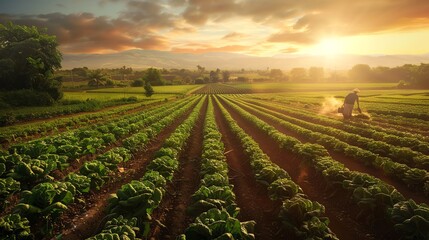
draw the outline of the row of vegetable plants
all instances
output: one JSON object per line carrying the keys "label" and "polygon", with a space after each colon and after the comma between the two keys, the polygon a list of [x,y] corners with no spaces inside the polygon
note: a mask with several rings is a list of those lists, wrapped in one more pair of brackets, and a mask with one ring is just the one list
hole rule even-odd
{"label": "row of vegetable plants", "polygon": [[[9,183],[10,185],[0,189],[2,193],[0,197],[5,198],[11,193],[23,189],[28,189],[40,182],[50,181],[54,180],[50,173],[57,169],[63,170],[68,167],[69,161],[85,154],[92,154],[114,142],[118,138],[136,131],[159,120],[155,116],[161,118],[167,116],[171,111],[184,105],[186,101],[175,106],[172,104],[152,110],[144,114],[140,114],[143,118],[137,118],[141,120],[127,125],[120,126],[120,131],[115,131],[116,134],[108,133],[112,128],[108,128],[104,133],[94,130],[87,130],[79,131],[69,134],[75,138],[68,138],[68,148],[63,149],[64,145],[60,145],[64,142],[58,141],[59,145],[51,145],[44,140],[36,141],[37,143],[29,146],[24,144],[11,147],[10,151],[13,154],[7,153],[0,154],[0,186]],[[117,127],[117,125],[113,124],[109,126]],[[129,138],[125,143],[132,141]],[[18,181],[19,185],[15,182],[12,180]],[[56,148],[60,150],[56,152]]]}
{"label": "row of vegetable plants", "polygon": [[399,125],[405,127],[413,128],[417,128],[421,130],[427,131],[429,130],[429,126],[428,121],[423,120],[419,119],[406,117],[398,116],[393,116],[381,114],[373,113],[371,115],[371,119],[378,122],[383,122],[395,125]]}
{"label": "row of vegetable plants", "polygon": [[34,107],[22,108],[17,110],[12,108],[9,110],[5,109],[0,112],[0,126],[6,126],[21,122],[32,120],[34,119],[49,118],[70,114],[84,112],[100,110],[107,107],[117,106],[122,105],[135,103],[139,100],[135,97],[127,97],[129,98],[114,99],[99,101],[101,100],[92,99],[81,101],[71,101],[63,105],[56,105],[45,107]]}
{"label": "row of vegetable plants", "polygon": [[[395,101],[385,102],[387,101],[382,102],[379,100],[383,98],[381,98],[376,101],[366,100],[367,96],[360,96],[360,102],[364,103],[365,110],[371,114],[376,113],[382,114],[394,117],[395,116],[400,116],[418,119],[425,120],[429,120],[429,115],[426,110],[428,105],[424,103],[422,104],[422,100],[415,100],[414,104],[410,102]],[[286,102],[295,103],[300,103],[311,104],[315,106],[319,109],[325,99],[322,95],[318,94],[314,95],[309,95],[305,96],[299,95],[292,96],[292,97],[283,95],[283,96],[278,95],[277,100]],[[342,102],[343,96],[334,96]],[[273,96],[267,96],[270,98]]]}
{"label": "row of vegetable plants", "polygon": [[319,133],[291,123],[282,117],[277,115],[278,113],[252,105],[252,109],[262,115],[276,122],[282,126],[307,138],[307,139],[311,139],[324,146],[335,151],[342,152],[347,156],[353,157],[355,159],[364,163],[365,165],[374,167],[383,171],[388,175],[401,181],[407,185],[410,189],[414,190],[423,191],[427,197],[429,194],[429,175],[427,171],[422,169],[409,167],[408,165],[392,161],[391,158],[383,157],[378,154],[358,147],[352,146],[332,136]]}
{"label": "row of vegetable plants", "polygon": [[237,218],[239,210],[235,202],[236,197],[233,191],[233,186],[229,183],[228,174],[228,167],[224,153],[225,149],[221,139],[222,136],[217,127],[215,120],[212,98],[209,98],[208,106],[203,131],[204,135],[200,174],[201,178],[200,187],[191,197],[192,204],[187,208],[187,213],[195,219],[195,222],[190,224],[183,234],[177,239],[184,240],[237,239],[245,239],[250,240],[255,239],[254,232],[255,221],[240,222]]}
{"label": "row of vegetable plants", "polygon": [[[96,235],[87,239],[110,239],[108,238],[133,239],[137,234],[146,237],[150,230],[151,220],[151,215],[161,202],[164,195],[167,184],[171,182],[175,173],[179,167],[178,156],[185,146],[186,141],[189,137],[196,122],[203,105],[206,101],[202,98],[186,120],[180,125],[175,130],[164,142],[162,148],[155,153],[154,158],[149,164],[143,177],[139,180],[133,180],[129,183],[124,185],[118,190],[116,194],[112,194],[109,200],[106,218],[112,221],[118,221],[114,219],[122,219],[120,228],[111,228],[108,221],[102,231]],[[127,231],[134,228],[133,232]],[[133,223],[130,226],[129,222]]]}
{"label": "row of vegetable plants", "polygon": [[[375,140],[371,138],[363,137],[357,134],[345,132],[336,128],[336,126],[331,127],[313,123],[283,114],[258,106],[254,104],[246,103],[249,107],[261,109],[284,120],[310,130],[332,136],[349,144],[362,148],[367,149],[372,152],[391,159],[396,162],[404,163],[412,167],[416,167],[425,169],[429,168],[429,156],[406,147],[398,147],[379,140]],[[417,146],[419,150],[424,152],[429,150],[429,144],[422,144]]]}
{"label": "row of vegetable plants", "polygon": [[249,157],[251,167],[257,181],[267,187],[271,200],[282,200],[282,205],[278,215],[283,227],[283,230],[299,239],[337,239],[336,235],[328,228],[329,219],[323,216],[325,211],[324,206],[316,201],[312,201],[304,194],[302,190],[291,178],[288,173],[270,160],[269,156],[264,153],[256,142],[240,127],[221,103],[216,99],[218,105],[229,126],[232,131],[242,143],[245,152]]}
{"label": "row of vegetable plants", "polygon": [[346,191],[347,196],[359,211],[356,215],[357,218],[370,225],[378,224],[395,232],[393,236],[399,239],[425,239],[429,234],[429,206],[425,204],[417,204],[411,199],[407,200],[392,186],[370,175],[361,172],[351,171],[342,164],[332,159],[328,152],[322,145],[307,143],[304,144],[295,138],[286,135],[280,132],[270,125],[225,99],[225,102],[240,115],[246,119],[259,129],[264,132],[279,144],[279,147],[293,152],[312,165],[316,171],[321,174],[326,181],[328,188],[332,190],[335,197],[335,193],[344,194],[338,190]]}
{"label": "row of vegetable plants", "polygon": [[123,147],[116,147],[98,156],[95,160],[86,162],[84,164],[80,169],[78,173],[72,173],[68,174],[65,180],[77,184],[74,184],[79,192],[87,192],[91,189],[99,190],[105,182],[105,178],[108,178],[110,170],[111,171],[117,170],[117,165],[122,162],[125,162],[131,159],[132,155],[145,148],[149,142],[161,132],[167,126],[171,125],[174,121],[176,119],[182,115],[194,105],[198,99],[193,100],[184,105],[180,104],[172,108],[164,108],[164,111],[157,114],[152,115],[147,118],[148,126],[123,140]]}
{"label": "row of vegetable plants", "polygon": [[252,92],[248,89],[240,89],[233,86],[228,85],[219,83],[209,83],[211,84],[207,84],[200,88],[192,92],[194,94],[236,94],[249,93]]}
{"label": "row of vegetable plants", "polygon": [[57,118],[57,119],[45,122],[30,123],[0,128],[0,142],[13,142],[15,143],[32,135],[37,134],[44,134],[57,131],[62,128],[67,128],[68,131],[70,128],[93,122],[108,121],[112,119],[112,117],[119,117],[128,111],[142,107],[145,104],[139,103],[133,104],[121,106],[111,109],[94,113],[90,113],[78,115],[70,117]]}
{"label": "row of vegetable plants", "polygon": [[[127,161],[131,158],[133,152],[143,149],[150,140],[176,119],[192,107],[200,99],[194,98],[194,100],[189,102],[185,106],[174,111],[169,110],[169,116],[163,118],[142,131],[124,140],[124,147],[120,147],[112,149],[100,156],[95,160],[86,163],[80,168],[79,173],[71,173],[62,181],[49,182],[37,184],[31,191],[22,191],[20,203],[15,206],[13,214],[6,215],[1,219],[11,219],[11,216],[16,215],[20,216],[21,221],[27,222],[27,219],[34,223],[40,221],[44,224],[41,230],[41,234],[49,236],[53,222],[60,214],[66,210],[68,205],[74,202],[75,198],[92,190],[99,190],[109,177],[109,174],[117,170],[117,164]],[[5,232],[7,237],[14,237],[17,229],[13,228],[7,229],[6,227]],[[159,120],[158,116],[153,116]]]}
{"label": "row of vegetable plants", "polygon": [[[417,133],[400,130],[392,127],[392,125],[383,126],[383,124],[374,124],[373,120],[369,120],[358,118],[353,118],[349,121],[347,121],[347,125],[382,133],[398,137],[412,139],[416,139],[423,143],[428,143],[429,141],[428,137]],[[331,116],[324,115],[320,114],[320,107],[313,109],[306,104],[305,103],[298,105],[287,102],[279,101],[253,96],[242,100],[251,101],[260,104],[260,103],[269,104],[270,106],[274,106],[288,112],[306,115],[307,116],[316,115],[321,118],[331,120],[336,119]],[[375,134],[373,137],[379,139],[381,136]],[[401,141],[401,144],[405,144],[401,140],[395,139],[397,141]],[[402,128],[402,126],[394,126],[397,127]],[[412,140],[413,142],[416,140]],[[287,108],[284,107],[287,106]]]}
{"label": "row of vegetable plants", "polygon": [[392,116],[400,116],[404,117],[420,119],[422,120],[429,121],[429,115],[428,113],[414,112],[407,110],[405,106],[402,110],[401,108],[402,111],[396,111],[398,110],[392,111],[394,110],[376,109],[371,109],[367,111],[370,113],[374,113]]}
{"label": "row of vegetable plants", "polygon": [[[65,169],[68,165],[68,156],[59,155],[53,153],[43,154],[35,158],[33,158],[25,154],[19,154],[15,153],[11,154],[7,153],[2,153],[0,157],[0,195],[2,206],[3,207],[9,202],[4,200],[6,199],[12,194],[18,192],[22,189],[28,189],[30,188],[39,182],[51,181],[54,179],[49,174],[56,169]],[[157,121],[157,119],[148,118],[147,123]],[[165,108],[160,108],[167,112],[172,108],[166,106]]]}
{"label": "row of vegetable plants", "polygon": [[[429,142],[429,138],[423,135],[400,130],[394,128],[402,128],[401,126],[397,126],[389,125],[382,127],[378,126],[367,120],[363,119],[352,119],[352,121],[346,122],[350,125],[367,129],[375,130],[375,131],[397,136],[400,137],[411,138],[415,138],[423,142]],[[320,107],[318,104],[316,109],[312,109],[309,105],[305,100],[301,101],[302,103],[298,105],[293,102],[285,100],[282,98],[275,98],[273,99],[265,97],[257,96],[251,96],[250,94],[249,99],[254,99],[258,102],[268,101],[267,103],[272,105],[276,105],[279,107],[284,109],[285,104],[288,108],[284,110],[291,110],[295,112],[303,113],[313,115],[319,115]],[[323,115],[319,117],[324,117]],[[317,102],[320,103],[320,100]]]}
{"label": "row of vegetable plants", "polygon": [[414,137],[399,136],[378,131],[378,129],[370,128],[369,129],[367,125],[359,126],[349,124],[345,124],[343,121],[337,120],[312,113],[301,111],[287,107],[281,106],[274,104],[252,101],[251,99],[250,101],[246,101],[263,107],[267,107],[275,109],[277,111],[285,112],[289,115],[299,119],[326,126],[334,127],[350,133],[357,134],[363,137],[370,138],[375,140],[384,142],[392,145],[411,148],[412,150],[420,152],[424,154],[429,154],[429,143],[420,140]]}

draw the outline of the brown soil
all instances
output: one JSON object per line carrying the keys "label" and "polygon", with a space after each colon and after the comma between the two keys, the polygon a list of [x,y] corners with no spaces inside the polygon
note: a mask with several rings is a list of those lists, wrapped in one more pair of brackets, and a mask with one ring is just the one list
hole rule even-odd
{"label": "brown soil", "polygon": [[[329,149],[328,150],[333,159],[342,163],[348,168],[353,171],[361,172],[366,173],[380,179],[385,182],[395,187],[399,192],[403,194],[406,199],[410,198],[414,200],[418,203],[424,203],[429,204],[429,199],[425,196],[423,192],[419,191],[414,191],[407,187],[404,183],[399,180],[392,177],[386,175],[381,169],[377,169],[373,167],[365,165],[357,159],[354,159],[345,155],[344,153],[335,152]],[[296,138],[302,142],[310,142],[315,143],[315,141],[310,141],[306,138],[289,130],[277,123],[265,117],[248,107],[244,107],[245,110],[256,116],[262,120],[268,123],[279,131],[285,134]],[[270,110],[287,115],[284,112],[270,108]]]}
{"label": "brown soil", "polygon": [[152,158],[154,154],[162,145],[165,140],[186,118],[190,114],[191,110],[189,110],[172,124],[166,128],[149,144],[145,150],[141,151],[134,155],[133,159],[118,167],[122,167],[125,171],[121,173],[118,171],[115,175],[111,177],[111,181],[104,185],[100,191],[93,191],[89,194],[83,196],[83,203],[75,203],[68,206],[69,210],[64,213],[56,222],[54,234],[55,235],[61,234],[63,240],[72,239],[84,239],[93,235],[103,226],[106,213],[105,211],[107,206],[109,195],[116,192],[121,186],[133,180],[140,179],[144,174],[146,166]]}
{"label": "brown soil", "polygon": [[357,207],[351,205],[348,196],[339,194],[335,194],[335,200],[331,198],[330,193],[325,191],[326,187],[323,178],[310,167],[305,164],[295,155],[289,151],[279,148],[277,143],[267,135],[245,119],[239,115],[230,107],[222,102],[225,107],[240,127],[254,139],[265,153],[268,154],[272,161],[288,172],[294,182],[295,182],[302,188],[304,192],[311,200],[319,202],[325,206],[325,212],[330,221],[329,228],[336,234],[339,239],[347,240],[362,239],[375,239],[376,230],[368,226],[364,225],[355,220],[352,213],[359,212]]}
{"label": "brown soil", "polygon": [[[60,180],[65,178],[69,173],[78,171],[82,165],[86,162],[94,160],[100,155],[116,147],[122,146],[123,140],[124,140],[133,134],[129,134],[110,144],[101,150],[100,150],[95,154],[88,154],[76,159],[69,162],[70,166],[65,169],[61,170],[57,169],[49,174],[54,177],[55,180]],[[15,205],[19,202],[20,198],[19,193],[18,193],[11,196],[11,199],[7,205],[3,212],[0,213],[0,217],[10,213]],[[25,189],[30,189],[39,183],[35,183]]]}
{"label": "brown soil", "polygon": [[[167,193],[159,207],[152,213],[152,218],[155,220],[151,227],[151,233],[149,234],[147,239],[175,240],[178,235],[182,234],[192,221],[193,220],[190,216],[186,214],[186,210],[191,202],[191,195],[198,189],[200,181],[200,161],[202,152],[203,134],[204,121],[207,109],[207,105],[208,101],[206,100],[199,114],[198,119],[189,139],[187,141],[186,146],[180,155],[179,160],[180,164],[179,169],[175,174],[172,183],[168,185],[166,191]],[[157,223],[163,223],[161,225]]]}
{"label": "brown soil", "polygon": [[234,186],[234,192],[236,195],[236,201],[241,210],[238,218],[242,221],[256,220],[256,224],[255,233],[256,239],[264,240],[277,239],[285,239],[284,233],[279,232],[280,226],[277,216],[281,204],[278,200],[274,202],[268,198],[267,188],[256,182],[254,175],[250,166],[248,157],[244,153],[241,142],[230,129],[218,106],[215,103],[215,116],[217,124],[222,135],[222,141],[224,141],[227,160],[229,167],[229,173],[230,181]]}

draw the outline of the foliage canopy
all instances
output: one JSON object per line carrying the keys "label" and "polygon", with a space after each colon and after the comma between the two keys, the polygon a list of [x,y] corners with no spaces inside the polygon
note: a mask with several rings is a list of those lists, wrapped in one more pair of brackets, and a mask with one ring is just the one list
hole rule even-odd
{"label": "foliage canopy", "polygon": [[53,78],[53,72],[61,67],[62,56],[60,52],[57,48],[58,44],[55,36],[48,35],[44,31],[32,26],[17,25],[10,23],[5,25],[0,24],[0,89],[7,90],[15,90],[28,89],[43,92],[47,92],[53,100],[57,100],[61,98],[62,94],[60,90],[61,86],[61,80]]}

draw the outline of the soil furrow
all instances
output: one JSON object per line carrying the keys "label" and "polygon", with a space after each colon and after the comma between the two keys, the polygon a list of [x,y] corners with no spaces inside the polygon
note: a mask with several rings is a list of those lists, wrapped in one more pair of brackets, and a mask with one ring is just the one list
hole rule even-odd
{"label": "soil furrow", "polygon": [[[208,101],[206,100],[201,110],[196,124],[193,129],[190,137],[187,141],[186,146],[180,155],[179,160],[179,170],[175,174],[172,183],[168,185],[166,191],[167,193],[162,201],[161,205],[155,210],[152,216],[155,222],[151,227],[151,232],[149,235],[148,239],[174,240],[178,235],[182,234],[192,221],[191,217],[186,214],[186,210],[189,205],[191,200],[191,196],[198,188],[200,180],[199,172],[200,170],[200,161],[202,152],[204,120],[206,114]],[[157,222],[161,223],[165,226],[158,225]]]}
{"label": "soil furrow", "polygon": [[83,196],[83,204],[76,203],[69,206],[69,210],[63,214],[57,221],[56,234],[62,234],[62,239],[84,239],[95,234],[104,223],[103,219],[106,215],[106,212],[105,212],[110,194],[115,193],[123,185],[131,181],[140,179],[144,174],[146,166],[153,157],[157,150],[161,148],[163,143],[171,134],[189,115],[192,109],[190,109],[172,124],[164,129],[155,139],[153,139],[146,149],[134,154],[134,158],[127,162],[118,166],[120,168],[124,170],[115,174],[108,183],[104,185],[100,191],[94,191],[87,195]]}
{"label": "soil furrow", "polygon": [[222,103],[240,127],[248,133],[260,146],[263,151],[268,154],[272,161],[288,172],[294,182],[295,182],[303,189],[304,193],[308,195],[311,200],[319,202],[325,206],[326,214],[330,221],[329,227],[337,235],[339,239],[348,240],[374,239],[375,229],[358,223],[350,213],[358,210],[350,206],[348,196],[338,194],[335,196],[337,201],[333,201],[332,197],[325,189],[324,179],[309,166],[301,161],[298,157],[289,151],[280,148],[276,142],[237,113],[222,100]]}
{"label": "soil furrow", "polygon": [[239,219],[242,221],[256,220],[256,226],[255,233],[256,239],[264,240],[279,239],[285,239],[279,232],[280,227],[277,219],[277,215],[281,204],[279,201],[274,202],[269,199],[266,188],[255,181],[254,175],[250,166],[248,157],[245,154],[240,141],[230,129],[217,104],[214,104],[215,108],[215,116],[218,127],[222,135],[222,140],[225,146],[225,151],[229,168],[230,183],[234,185],[234,189],[233,190],[236,195],[236,201],[240,209]]}
{"label": "soil furrow", "polygon": [[[328,148],[328,150],[333,159],[344,164],[348,168],[353,171],[357,171],[359,172],[366,173],[380,179],[385,182],[395,187],[406,199],[410,198],[414,200],[418,203],[424,203],[429,204],[429,199],[421,192],[413,191],[409,188],[403,183],[398,180],[386,175],[381,169],[377,169],[373,167],[367,166],[355,159],[348,157],[344,153],[336,152]],[[316,141],[308,139],[298,134],[294,133],[277,123],[259,114],[250,107],[244,107],[245,110],[266,122],[275,128],[279,131],[285,134],[296,138],[304,143],[307,142],[316,143]],[[280,111],[272,110],[285,115],[288,115]]]}

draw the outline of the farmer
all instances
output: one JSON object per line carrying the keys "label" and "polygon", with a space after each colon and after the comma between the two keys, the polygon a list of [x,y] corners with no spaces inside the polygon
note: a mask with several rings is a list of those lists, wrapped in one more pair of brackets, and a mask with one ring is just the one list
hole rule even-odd
{"label": "farmer", "polygon": [[343,115],[344,119],[348,119],[351,118],[353,109],[354,107],[354,102],[357,101],[358,110],[361,114],[361,110],[359,104],[359,96],[356,94],[360,92],[361,91],[357,88],[355,88],[354,90],[345,97],[344,103],[343,107],[344,105]]}

